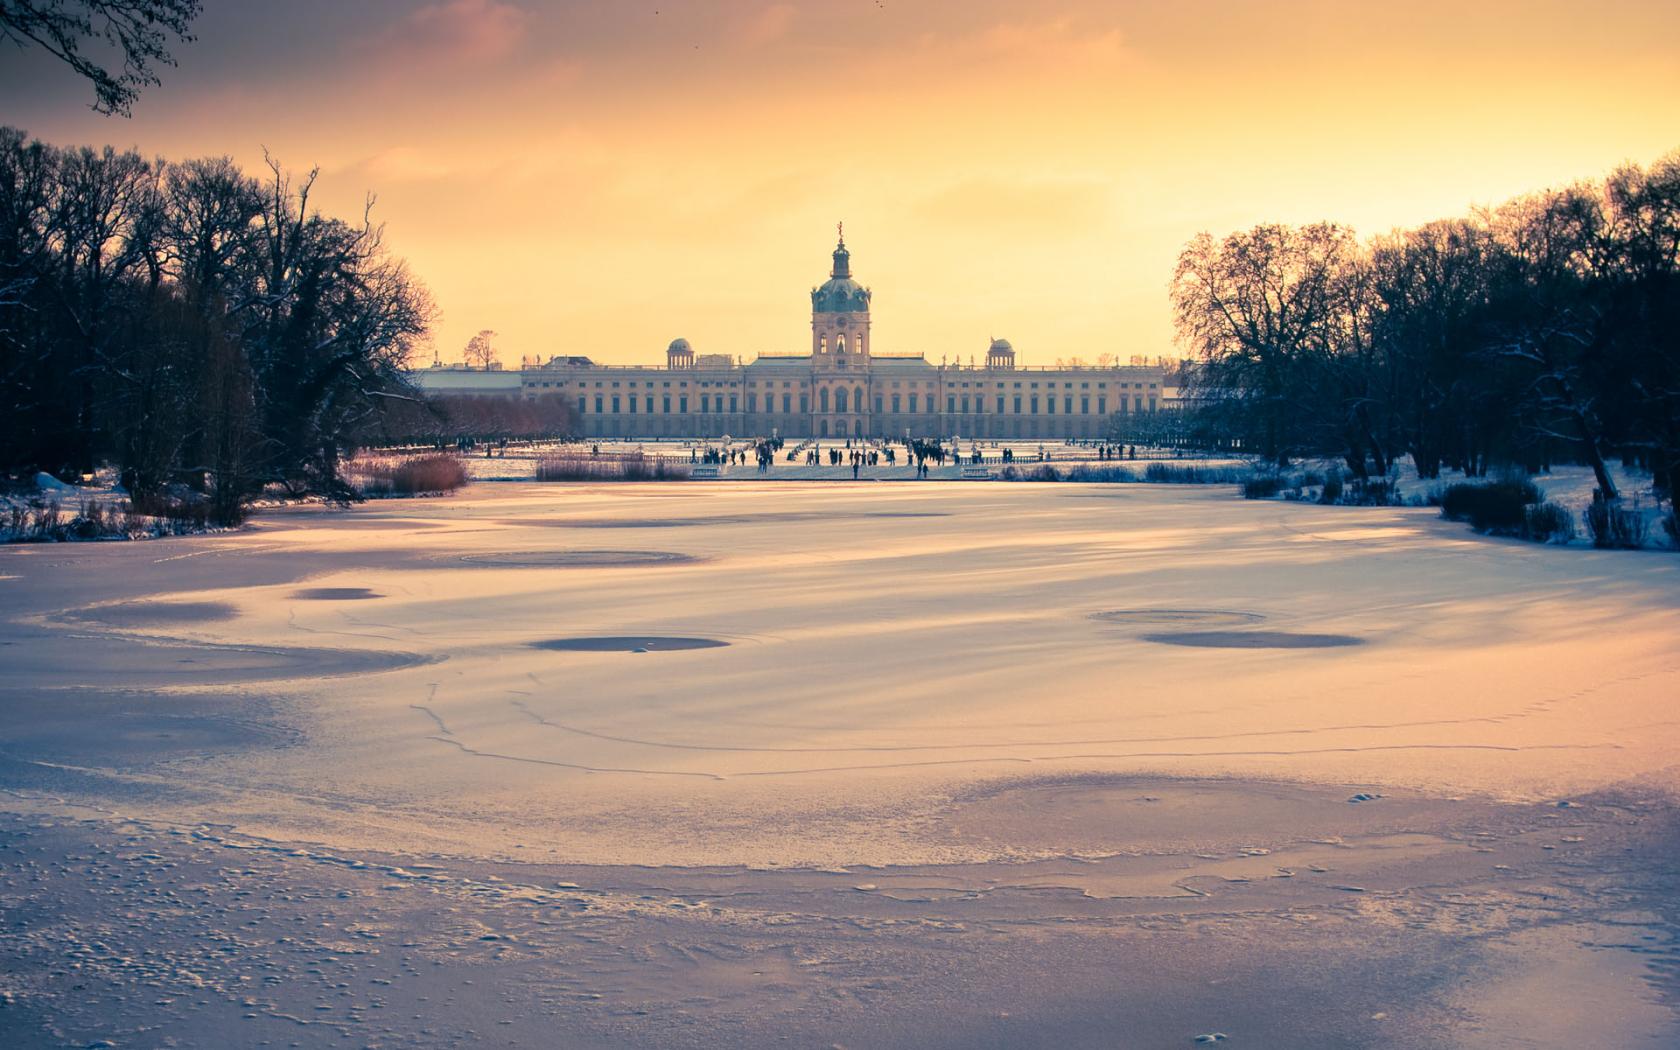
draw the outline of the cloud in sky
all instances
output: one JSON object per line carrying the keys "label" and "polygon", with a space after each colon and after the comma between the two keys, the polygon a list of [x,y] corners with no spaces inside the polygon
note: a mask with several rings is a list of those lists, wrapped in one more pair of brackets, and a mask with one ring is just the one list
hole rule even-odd
{"label": "cloud in sky", "polygon": [[737,22],[738,40],[750,47],[758,47],[772,44],[786,37],[793,27],[797,10],[792,3],[773,3],[748,14]]}
{"label": "cloud in sky", "polygon": [[520,45],[531,25],[531,16],[523,7],[498,0],[445,0],[420,7],[394,26],[384,42],[387,50],[406,60],[419,64],[437,61],[471,64],[480,64],[506,58]]}
{"label": "cloud in sky", "polygon": [[481,327],[500,331],[509,355],[583,352],[611,362],[647,359],[678,333],[713,351],[746,353],[802,346],[809,285],[823,277],[834,221],[845,218],[860,275],[876,289],[876,336],[883,350],[967,354],[990,333],[1007,333],[1030,359],[1169,351],[1172,337],[1164,287],[1177,250],[1192,233],[1276,220],[1339,219],[1373,233],[1659,154],[1680,144],[1680,6],[1666,0],[1605,0],[1590,20],[1572,0],[1419,1],[1401,6],[1298,0],[1243,5],[1213,0],[1063,0],[1038,7],[994,0],[836,4],[829,0],[526,1],[293,0],[285,5],[211,4],[162,87],[146,92],[131,122],[88,114],[85,87],[51,63],[23,54],[0,67],[3,119],[57,143],[109,142],[177,156],[230,154],[255,169],[265,146],[296,167],[322,166],[321,203],[353,216],[372,189],[391,242],[433,289],[444,313],[437,339],[448,355]]}

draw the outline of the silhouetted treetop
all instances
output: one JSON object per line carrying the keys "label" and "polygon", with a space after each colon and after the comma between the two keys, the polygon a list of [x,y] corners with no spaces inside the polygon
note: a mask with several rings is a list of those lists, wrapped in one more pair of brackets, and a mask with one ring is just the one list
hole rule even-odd
{"label": "silhouetted treetop", "polygon": [[[161,84],[154,67],[176,65],[168,47],[171,36],[183,43],[191,42],[190,24],[202,11],[202,0],[0,0],[0,38],[21,47],[40,46],[92,83],[96,96],[92,108],[101,113],[129,116],[141,88]],[[114,52],[109,59],[89,55],[89,48],[108,48]]]}

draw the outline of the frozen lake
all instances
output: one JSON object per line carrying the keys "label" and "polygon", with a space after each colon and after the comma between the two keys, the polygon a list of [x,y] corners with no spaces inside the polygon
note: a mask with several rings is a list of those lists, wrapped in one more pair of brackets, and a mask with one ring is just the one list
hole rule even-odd
{"label": "frozen lake", "polygon": [[485,483],[452,498],[269,512],[241,532],[177,541],[0,549],[0,771],[6,1009],[0,1023],[21,1045],[190,1043],[353,1045],[673,1045],[1172,1046],[1224,1032],[1232,1046],[1674,1046],[1679,899],[1670,862],[1680,729],[1680,561],[1671,554],[1564,550],[1478,537],[1428,510],[1242,502],[1226,487],[1018,484],[830,485],[789,482],[588,486]]}

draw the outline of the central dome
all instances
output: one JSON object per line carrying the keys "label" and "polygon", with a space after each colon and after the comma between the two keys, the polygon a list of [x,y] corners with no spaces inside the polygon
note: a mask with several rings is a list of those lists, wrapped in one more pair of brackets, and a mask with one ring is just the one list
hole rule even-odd
{"label": "central dome", "polygon": [[828,313],[839,312],[868,312],[870,291],[849,278],[832,278],[812,291],[812,307],[814,312]]}
{"label": "central dome", "polygon": [[849,253],[842,238],[833,254],[834,263],[830,279],[820,286],[812,290],[812,310],[817,313],[868,312],[871,292],[851,278],[849,266]]}

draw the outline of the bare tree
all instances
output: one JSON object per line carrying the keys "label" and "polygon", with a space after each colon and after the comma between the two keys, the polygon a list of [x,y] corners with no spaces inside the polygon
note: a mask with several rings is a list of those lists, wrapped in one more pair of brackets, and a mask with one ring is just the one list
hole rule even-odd
{"label": "bare tree", "polygon": [[1373,339],[1391,369],[1392,411],[1421,478],[1437,478],[1444,460],[1472,475],[1478,474],[1495,430],[1505,425],[1505,415],[1478,356],[1481,347],[1479,327],[1486,309],[1490,236],[1485,224],[1469,219],[1441,221],[1377,239],[1371,249],[1374,291],[1377,301]]}
{"label": "bare tree", "polygon": [[1617,263],[1611,273],[1613,295],[1610,306],[1616,322],[1619,364],[1630,377],[1630,398],[1623,409],[1630,424],[1623,447],[1652,471],[1658,492],[1667,494],[1671,507],[1670,521],[1680,528],[1680,517],[1673,513],[1676,496],[1680,496],[1680,151],[1675,151],[1645,170],[1631,164],[1615,171],[1604,184],[1607,230],[1614,243]]}
{"label": "bare tree", "polygon": [[1606,501],[1621,496],[1607,465],[1615,384],[1607,378],[1614,368],[1601,276],[1607,263],[1603,201],[1595,187],[1575,186],[1565,190],[1532,195],[1505,204],[1494,215],[1493,230],[1497,254],[1490,331],[1495,339],[1491,350],[1502,357],[1511,374],[1523,384],[1523,403],[1530,411],[1528,425],[1539,438],[1577,444]]}
{"label": "bare tree", "polygon": [[[202,10],[201,0],[0,0],[0,38],[21,47],[40,46],[92,83],[96,94],[92,108],[101,113],[129,116],[141,88],[161,84],[154,67],[176,65],[168,48],[170,36],[185,44],[193,41],[189,26]],[[121,58],[120,70],[107,68],[108,63],[89,57],[85,49],[90,45],[114,49]]]}
{"label": "bare tree", "polygon": [[100,425],[98,389],[103,375],[120,366],[129,322],[135,306],[129,279],[142,269],[151,249],[147,241],[152,228],[143,218],[155,203],[155,169],[134,151],[118,153],[106,146],[101,152],[88,148],[63,152],[59,160],[58,190],[51,214],[50,239],[61,260],[51,304],[65,318],[62,336],[69,351],[64,361],[74,386],[74,426],[67,458],[70,468],[83,473],[93,470]]}
{"label": "bare tree", "polygon": [[476,366],[489,371],[498,358],[492,341],[498,334],[491,330],[481,330],[470,339],[464,349],[464,360],[470,366]]}
{"label": "bare tree", "polygon": [[1216,241],[1206,233],[1195,237],[1181,252],[1170,288],[1179,334],[1200,357],[1191,379],[1210,409],[1230,414],[1234,425],[1254,429],[1253,439],[1267,457],[1281,465],[1310,438],[1304,428],[1324,406],[1323,390],[1310,388],[1310,370],[1303,367],[1314,354],[1322,362],[1331,352],[1340,325],[1345,271],[1356,250],[1350,231],[1329,223],[1296,228],[1268,224]]}

